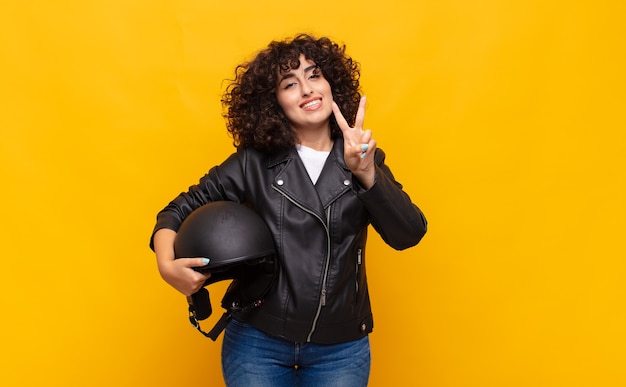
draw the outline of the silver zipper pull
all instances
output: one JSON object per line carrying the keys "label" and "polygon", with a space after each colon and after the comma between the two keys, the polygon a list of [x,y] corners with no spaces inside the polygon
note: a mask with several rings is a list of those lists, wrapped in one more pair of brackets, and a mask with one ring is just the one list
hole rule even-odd
{"label": "silver zipper pull", "polygon": [[326,302],[326,289],[323,289],[321,293],[321,305],[324,306],[325,306]]}

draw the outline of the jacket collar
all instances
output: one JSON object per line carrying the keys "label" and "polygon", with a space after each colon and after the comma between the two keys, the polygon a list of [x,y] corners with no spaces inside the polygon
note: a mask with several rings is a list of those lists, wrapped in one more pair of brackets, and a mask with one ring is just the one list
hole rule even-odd
{"label": "jacket collar", "polygon": [[273,168],[283,164],[285,165],[275,176],[272,186],[279,191],[285,194],[292,200],[305,208],[318,214],[321,219],[325,219],[324,210],[338,198],[352,188],[352,175],[346,166],[343,154],[343,138],[337,138],[323,168],[317,183],[313,185],[295,147],[271,156],[268,160],[267,168]]}
{"label": "jacket collar", "polygon": [[[267,167],[270,168],[274,167],[277,165],[288,161],[295,157],[299,157],[294,147],[281,151],[269,157],[267,163]],[[350,171],[345,164],[345,160],[343,156],[343,137],[339,137],[334,140],[333,147],[329,156],[329,158],[334,155],[334,159],[335,159],[338,165],[346,171]]]}

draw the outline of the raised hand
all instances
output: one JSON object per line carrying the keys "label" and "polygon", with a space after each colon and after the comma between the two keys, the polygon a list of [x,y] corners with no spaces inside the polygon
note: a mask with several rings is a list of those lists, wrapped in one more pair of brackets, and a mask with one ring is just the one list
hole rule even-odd
{"label": "raised hand", "polygon": [[374,155],[376,147],[376,142],[372,137],[372,132],[368,129],[363,131],[366,99],[364,95],[360,101],[355,120],[355,127],[350,127],[340,110],[337,104],[333,102],[332,106],[335,117],[338,124],[343,133],[344,143],[344,156],[346,165],[364,188],[369,189],[374,183],[375,174],[374,161]]}

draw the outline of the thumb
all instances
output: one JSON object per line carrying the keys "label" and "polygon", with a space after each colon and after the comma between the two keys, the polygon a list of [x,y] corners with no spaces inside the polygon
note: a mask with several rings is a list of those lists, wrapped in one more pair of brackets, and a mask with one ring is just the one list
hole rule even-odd
{"label": "thumb", "polygon": [[188,267],[200,267],[208,265],[210,263],[210,259],[208,258],[203,257],[199,257],[197,258],[192,258],[188,259],[187,264]]}

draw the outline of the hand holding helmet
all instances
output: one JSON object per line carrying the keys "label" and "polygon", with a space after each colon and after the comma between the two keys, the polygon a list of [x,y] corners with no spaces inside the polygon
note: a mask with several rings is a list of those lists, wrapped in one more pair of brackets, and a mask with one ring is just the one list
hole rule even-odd
{"label": "hand holding helmet", "polygon": [[160,275],[167,283],[186,296],[189,296],[198,291],[210,276],[207,272],[201,273],[194,268],[207,265],[206,258],[199,257],[175,259],[175,255],[173,247],[176,236],[176,232],[169,229],[161,229],[155,234],[154,243],[158,267]]}

